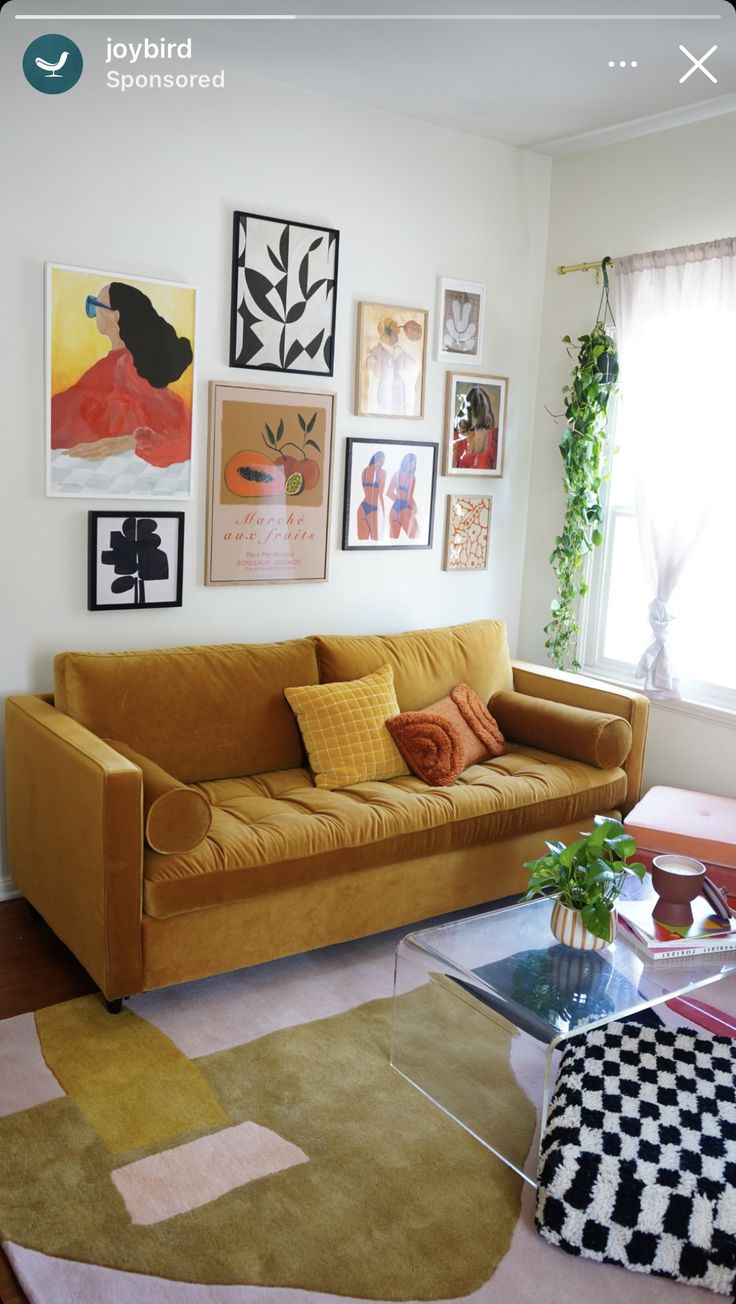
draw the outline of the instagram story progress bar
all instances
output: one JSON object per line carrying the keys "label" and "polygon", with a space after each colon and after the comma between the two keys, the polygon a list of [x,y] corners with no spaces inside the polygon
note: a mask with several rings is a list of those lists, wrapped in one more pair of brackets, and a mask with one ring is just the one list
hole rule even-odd
{"label": "instagram story progress bar", "polygon": [[[183,21],[276,23],[287,22],[365,23],[444,22],[450,23],[519,22],[541,23],[558,22],[584,23],[591,22],[689,22],[720,21],[722,13],[605,13],[601,14],[581,13],[457,13],[450,11],[443,13],[403,13],[394,11],[386,13],[378,12],[352,13],[281,13],[277,14],[257,13],[170,13],[148,12],[126,13],[60,13],[54,14],[42,13],[14,14],[15,19],[21,21],[148,21]],[[736,0],[728,1],[736,6]]]}

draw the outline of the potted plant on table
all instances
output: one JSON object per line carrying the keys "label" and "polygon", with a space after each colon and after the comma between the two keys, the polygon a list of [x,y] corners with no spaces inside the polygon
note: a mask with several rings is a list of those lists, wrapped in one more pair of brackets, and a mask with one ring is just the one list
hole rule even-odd
{"label": "potted plant on table", "polygon": [[615,904],[629,874],[643,880],[646,868],[640,863],[629,860],[636,850],[635,840],[626,833],[620,820],[596,815],[594,831],[567,845],[562,842],[547,842],[548,854],[523,865],[530,871],[529,886],[522,900],[527,901],[537,896],[556,897],[551,920],[552,932],[559,941],[580,950],[599,950],[614,940],[617,922]]}

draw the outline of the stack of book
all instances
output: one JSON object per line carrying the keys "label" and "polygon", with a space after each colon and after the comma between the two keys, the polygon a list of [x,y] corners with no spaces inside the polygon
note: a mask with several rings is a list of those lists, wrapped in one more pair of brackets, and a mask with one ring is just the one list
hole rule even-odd
{"label": "stack of book", "polygon": [[655,896],[645,900],[620,899],[618,906],[619,925],[622,935],[635,947],[646,954],[649,959],[670,959],[736,949],[736,917],[726,917],[725,910],[719,913],[705,897],[701,896],[692,902],[693,922],[690,926],[665,925],[652,918],[652,910],[656,903]]}

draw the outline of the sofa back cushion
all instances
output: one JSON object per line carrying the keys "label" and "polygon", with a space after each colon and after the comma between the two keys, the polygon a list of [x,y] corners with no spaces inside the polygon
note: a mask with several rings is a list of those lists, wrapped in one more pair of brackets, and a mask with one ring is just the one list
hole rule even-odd
{"label": "sofa back cushion", "polygon": [[460,682],[468,684],[486,704],[495,692],[512,688],[512,673],[504,621],[483,620],[455,626],[392,635],[334,636],[319,636],[315,639],[322,683],[359,678],[370,673],[387,662],[393,666],[396,695],[401,711],[418,711],[444,697]]}
{"label": "sofa back cushion", "polygon": [[285,687],[319,683],[315,646],[309,638],[270,644],[240,644],[115,653],[63,653],[55,658],[55,705],[101,737],[118,738],[182,782],[188,783],[298,767],[305,761],[296,720],[284,696]]}

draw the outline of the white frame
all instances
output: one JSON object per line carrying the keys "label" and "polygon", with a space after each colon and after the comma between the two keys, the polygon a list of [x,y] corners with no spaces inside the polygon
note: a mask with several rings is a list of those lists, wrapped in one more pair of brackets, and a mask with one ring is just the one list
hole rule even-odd
{"label": "white frame", "polygon": [[[47,498],[106,499],[121,501],[156,501],[163,502],[190,501],[193,496],[193,487],[195,472],[195,422],[197,343],[198,336],[197,305],[198,296],[196,287],[190,284],[171,281],[163,278],[142,276],[132,273],[118,273],[108,269],[90,268],[73,265],[45,262],[45,308],[44,312],[45,332],[44,350],[45,416],[44,428],[45,484],[45,494]],[[65,493],[51,487],[50,472],[51,432],[51,275],[55,270],[76,272],[116,280],[132,280],[137,282],[191,291],[194,297],[192,359],[192,402],[189,492],[163,495],[147,493],[125,494],[97,491],[86,493]]]}
{"label": "white frame", "polygon": [[[505,451],[505,433],[509,383],[508,377],[473,374],[466,374],[459,372],[447,372],[447,379],[444,443],[445,474],[449,476],[469,476],[481,478],[500,478],[503,474]],[[453,467],[453,445],[455,402],[455,390],[457,382],[470,382],[476,386],[489,385],[498,386],[500,393],[499,410],[497,415],[498,429],[497,463],[495,468]]]}
{"label": "white frame", "polygon": [[[439,278],[439,293],[436,316],[437,320],[436,335],[436,360],[449,362],[456,366],[461,365],[481,366],[481,361],[485,311],[485,284],[464,281],[453,278]],[[476,339],[476,348],[470,352],[459,352],[446,349],[443,344],[444,324],[445,317],[444,308],[446,294],[454,290],[461,293],[478,294],[480,301],[478,328]]]}

